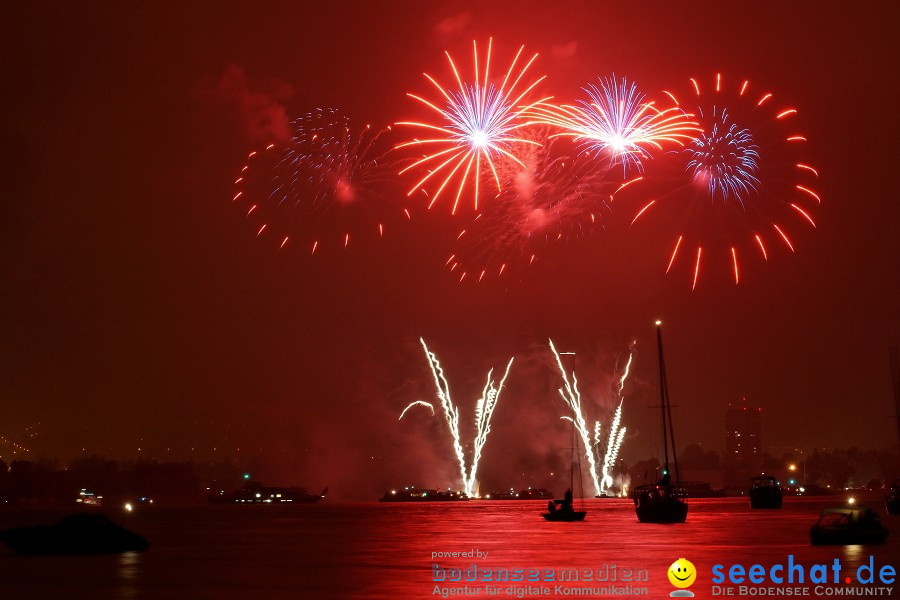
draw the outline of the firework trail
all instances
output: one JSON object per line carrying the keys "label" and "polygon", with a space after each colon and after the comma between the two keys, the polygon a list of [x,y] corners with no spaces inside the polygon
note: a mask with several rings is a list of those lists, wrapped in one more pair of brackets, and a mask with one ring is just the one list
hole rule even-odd
{"label": "firework trail", "polygon": [[627,429],[620,426],[623,400],[622,394],[633,357],[633,347],[630,353],[624,372],[618,383],[619,402],[611,426],[607,448],[599,477],[597,471],[597,465],[601,440],[601,421],[595,421],[593,431],[593,445],[582,407],[582,401],[575,372],[571,373],[571,383],[562,363],[561,358],[551,339],[549,345],[563,379],[564,387],[558,390],[562,398],[572,411],[573,416],[561,418],[571,421],[581,437],[596,495],[603,495],[613,483],[611,473]]}
{"label": "firework trail", "polygon": [[[606,492],[613,484],[613,480],[610,474],[613,468],[626,433],[625,426],[620,429],[622,408],[624,400],[623,394],[625,383],[629,375],[631,365],[633,358],[633,347],[632,347],[622,375],[618,383],[618,392],[619,402],[613,420],[610,431],[607,448],[601,471],[601,484],[602,492]],[[596,433],[599,434],[599,426]]]}
{"label": "firework trail", "polygon": [[602,227],[607,214],[613,191],[620,181],[611,168],[612,162],[605,158],[598,159],[587,153],[572,155],[564,140],[549,137],[550,128],[533,126],[522,130],[521,135],[540,144],[523,145],[517,156],[522,160],[498,162],[497,172],[503,176],[504,190],[478,213],[473,220],[460,229],[445,266],[460,281],[480,282],[486,278],[508,275],[528,268],[553,245],[569,243],[589,236]]}
{"label": "firework trail", "polygon": [[424,401],[414,401],[407,406],[403,410],[398,418],[398,421],[401,420],[408,410],[416,406],[421,406],[428,407],[431,411],[433,417],[435,413],[434,408],[432,404]]}
{"label": "firework trail", "polygon": [[[559,389],[559,394],[572,411],[573,417],[562,417],[573,423],[582,440],[589,466],[589,472],[597,494],[601,493],[601,488],[597,473],[597,468],[594,451],[590,439],[590,433],[587,428],[582,409],[581,395],[578,389],[577,376],[572,372],[572,382],[570,383],[569,378],[562,364],[560,356],[551,340],[549,340],[549,346],[555,358],[564,382],[564,387]],[[599,429],[599,423],[595,425],[595,430]]]}
{"label": "firework trail", "polygon": [[346,248],[360,238],[379,238],[384,235],[388,220],[409,218],[408,210],[384,201],[395,184],[394,172],[397,167],[388,138],[390,127],[377,131],[368,125],[357,131],[352,128],[349,119],[335,109],[317,109],[291,122],[292,136],[285,145],[270,144],[263,149],[250,153],[235,182],[234,203],[240,205],[253,224],[257,237],[272,239],[281,249],[296,243],[312,254],[327,247]]}
{"label": "firework trail", "polygon": [[614,466],[623,440],[626,432],[626,428],[620,428],[622,405],[622,399],[620,401],[614,415],[613,421],[611,426],[607,448],[601,471],[601,494],[606,492],[612,484],[613,480],[610,474],[611,470]]}
{"label": "firework trail", "polygon": [[813,184],[819,174],[801,155],[807,139],[796,130],[797,109],[781,104],[770,91],[753,91],[749,81],[728,83],[719,73],[709,86],[692,77],[687,95],[663,92],[679,106],[689,106],[703,130],[681,151],[668,153],[644,174],[642,185],[633,186],[643,197],[636,210],[632,225],[646,214],[669,210],[664,222],[680,223],[667,259],[666,274],[679,264],[679,257],[687,256],[686,267],[695,289],[705,265],[718,263],[730,271],[736,285],[740,283],[740,258],[752,253],[768,262],[774,244],[794,253],[794,245],[788,233],[792,224],[816,226],[810,211],[822,201]]}
{"label": "firework trail", "polygon": [[623,78],[619,80],[614,77],[601,78],[598,85],[591,84],[584,88],[587,99],[578,100],[576,105],[554,105],[543,102],[532,107],[528,113],[533,122],[548,124],[560,129],[559,135],[574,138],[582,150],[598,155],[606,154],[622,164],[623,176],[630,168],[641,172],[644,161],[652,158],[653,152],[663,150],[664,144],[682,146],[691,141],[700,130],[689,114],[678,107],[659,108],[638,91],[636,85]]}
{"label": "firework trail", "polygon": [[476,432],[473,444],[474,449],[470,468],[467,475],[466,460],[459,433],[459,410],[453,403],[448,384],[436,355],[429,350],[424,340],[419,338],[429,363],[444,413],[453,442],[454,451],[459,465],[460,475],[466,495],[470,497],[478,497],[477,471],[482,451],[491,429],[491,418],[498,403],[503,386],[513,363],[514,357],[510,359],[503,376],[497,385],[492,377],[493,369],[489,371],[481,396],[476,404],[475,419]]}
{"label": "firework trail", "polygon": [[[510,150],[514,143],[529,143],[517,135],[517,129],[523,125],[522,115],[534,103],[542,100],[530,100],[535,88],[546,76],[522,81],[538,54],[527,60],[522,56],[524,46],[520,47],[499,85],[491,79],[492,37],[488,43],[482,75],[477,44],[473,40],[474,82],[463,80],[449,52],[445,53],[457,85],[456,89],[446,88],[426,73],[422,73],[440,95],[434,102],[411,92],[407,95],[435,113],[438,118],[433,122],[403,121],[396,124],[424,130],[429,137],[422,139],[416,138],[396,146],[397,149],[411,147],[421,152],[421,158],[416,159],[399,171],[400,175],[412,170],[426,172],[410,189],[407,197],[420,190],[430,197],[429,209],[453,180],[458,182],[451,212],[455,214],[467,184],[471,182],[474,186],[474,208],[478,208],[480,180],[483,168],[492,174],[497,192],[502,189],[501,181],[496,169],[496,161],[504,157],[515,161],[519,160]],[[431,194],[425,189],[426,184],[434,189]]]}

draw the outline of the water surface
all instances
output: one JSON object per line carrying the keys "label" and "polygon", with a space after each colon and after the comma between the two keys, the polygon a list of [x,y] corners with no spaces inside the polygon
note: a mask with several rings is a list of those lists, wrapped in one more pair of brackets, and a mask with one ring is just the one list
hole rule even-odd
{"label": "water surface", "polygon": [[[432,559],[432,552],[480,550],[489,558],[476,561],[481,568],[599,568],[604,564],[649,571],[649,582],[643,583],[652,598],[667,597],[672,589],[664,575],[668,565],[681,556],[691,560],[701,574],[692,589],[698,597],[710,597],[710,573],[713,565],[786,563],[789,553],[806,566],[840,559],[846,572],[875,557],[875,564],[900,567],[900,517],[885,516],[877,495],[869,499],[893,533],[882,546],[811,547],[807,531],[823,507],[840,504],[837,498],[787,498],[781,511],[750,511],[746,499],[691,499],[688,522],[677,525],[638,524],[629,500],[586,500],[587,519],[582,523],[546,523],[538,516],[546,503],[512,501],[403,504],[336,504],[273,506],[138,507],[132,514],[104,507],[110,518],[147,537],[152,546],[146,553],[115,556],[57,557],[22,557],[0,548],[0,590],[4,598],[430,598],[433,590],[432,565],[467,567],[472,559]],[[0,529],[14,525],[48,522],[68,513],[64,509],[0,509]]]}

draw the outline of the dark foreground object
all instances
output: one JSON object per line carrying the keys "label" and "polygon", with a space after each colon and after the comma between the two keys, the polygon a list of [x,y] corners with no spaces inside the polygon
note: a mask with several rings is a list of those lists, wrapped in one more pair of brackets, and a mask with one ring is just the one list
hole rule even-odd
{"label": "dark foreground object", "polygon": [[586,515],[586,511],[568,511],[558,510],[552,513],[547,512],[542,514],[543,518],[548,521],[570,522],[583,521]]}
{"label": "dark foreground object", "polygon": [[810,540],[813,545],[836,545],[879,544],[884,543],[889,532],[882,524],[878,515],[871,509],[860,507],[858,508],[830,508],[823,511],[818,521],[810,530]]}
{"label": "dark foreground object", "polygon": [[149,546],[146,539],[118,525],[102,515],[81,513],[65,517],[56,524],[30,527],[21,527],[0,531],[0,539],[18,553],[31,555],[66,554],[104,554],[146,550]]}
{"label": "dark foreground object", "polygon": [[750,505],[752,509],[781,509],[783,498],[782,492],[775,478],[768,476],[759,476],[751,478],[749,491]]}
{"label": "dark foreground object", "polygon": [[688,506],[686,502],[686,496],[682,490],[675,486],[661,482],[655,485],[646,485],[635,488],[634,495],[635,511],[640,522],[655,523],[678,523],[685,522],[688,511]]}

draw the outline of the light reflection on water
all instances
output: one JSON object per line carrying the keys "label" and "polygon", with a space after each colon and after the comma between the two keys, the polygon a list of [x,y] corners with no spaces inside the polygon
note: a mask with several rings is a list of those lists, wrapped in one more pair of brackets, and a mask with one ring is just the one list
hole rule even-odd
{"label": "light reflection on water", "polygon": [[[887,527],[896,531],[884,546],[811,547],[807,531],[823,507],[837,505],[839,500],[787,498],[781,511],[749,511],[746,499],[692,499],[688,523],[676,525],[638,524],[630,501],[586,500],[587,520],[583,523],[546,523],[538,516],[545,502],[493,502],[349,505],[212,507],[167,508],[155,507],[127,515],[111,512],[110,517],[146,536],[152,545],[147,553],[89,557],[20,557],[0,550],[0,571],[11,597],[89,596],[125,598],[166,597],[242,597],[391,598],[430,597],[433,588],[432,563],[467,568],[472,559],[432,559],[432,551],[487,550],[488,559],[476,561],[481,568],[600,568],[605,565],[649,570],[649,597],[666,597],[671,588],[664,574],[670,563],[683,555],[697,567],[700,576],[691,590],[708,597],[712,565],[786,563],[789,553],[801,564],[831,563],[840,557],[845,573],[874,557],[876,566],[900,563],[900,517],[884,517]],[[0,512],[0,526],[53,520],[60,512],[15,509]],[[874,497],[869,504],[883,512]]]}

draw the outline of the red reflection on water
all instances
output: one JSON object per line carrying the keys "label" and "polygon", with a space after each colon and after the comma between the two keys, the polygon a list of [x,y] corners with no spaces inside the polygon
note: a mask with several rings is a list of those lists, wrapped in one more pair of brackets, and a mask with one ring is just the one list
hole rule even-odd
{"label": "red reflection on water", "polygon": [[[649,597],[667,597],[672,589],[665,572],[678,557],[688,558],[698,570],[697,582],[690,588],[699,598],[710,596],[712,565],[786,563],[789,554],[806,567],[840,558],[844,577],[874,554],[876,565],[893,564],[900,558],[900,539],[894,534],[883,546],[811,547],[807,532],[823,507],[837,505],[840,499],[785,498],[784,510],[750,511],[747,499],[692,499],[687,523],[674,525],[638,524],[630,500],[586,500],[587,518],[583,523],[547,523],[539,515],[547,504],[539,501],[501,501],[446,503],[283,506],[159,507],[111,517],[147,537],[152,546],[146,553],[119,557],[20,557],[0,552],[5,591],[51,595],[63,589],[72,598],[102,590],[105,595],[122,598],[163,594],[187,597],[244,598],[248,597],[383,598],[432,598],[432,564],[468,569],[472,559],[432,559],[432,552],[479,550],[489,555],[476,563],[483,568],[588,568],[647,569],[650,581],[630,584],[647,588]],[[47,521],[57,517],[45,511],[13,509],[0,515],[0,529],[23,522]],[[883,516],[886,526],[900,535],[900,517]],[[868,502],[883,514],[877,495]],[[465,583],[444,582],[439,585],[458,587]]]}

